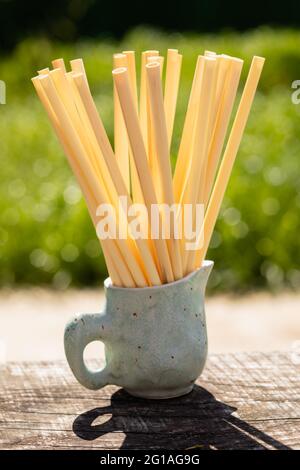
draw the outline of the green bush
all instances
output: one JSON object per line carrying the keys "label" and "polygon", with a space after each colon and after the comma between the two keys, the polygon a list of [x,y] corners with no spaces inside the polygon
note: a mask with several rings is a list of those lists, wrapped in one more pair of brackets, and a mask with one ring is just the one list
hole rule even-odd
{"label": "green bush", "polygon": [[136,30],[130,33],[121,44],[109,43],[82,42],[71,45],[54,44],[43,40],[28,40],[20,44],[12,55],[0,58],[0,78],[7,83],[7,104],[0,107],[0,153],[2,162],[0,180],[0,282],[2,286],[19,283],[50,284],[60,289],[71,285],[97,285],[107,273],[101,251],[78,188],[31,84],[30,79],[38,69],[48,66],[53,58],[63,56],[66,60],[83,56],[94,96],[110,137],[112,137],[112,86],[111,71],[112,53],[133,47],[137,52],[154,47],[165,53],[167,47],[178,47],[184,55],[181,85],[172,151],[174,163],[196,59],[205,48],[238,56],[245,60],[242,80],[246,76],[251,58],[254,54],[266,56],[266,63],[259,89],[216,227],[208,257],[216,261],[210,284],[210,289],[235,291],[264,287],[276,289],[286,286],[298,288],[300,284],[300,243],[299,239],[300,177],[299,167],[300,147],[300,107],[291,103],[291,82],[300,78],[300,36],[298,31],[261,29],[249,33],[197,36],[167,35],[153,30]]}

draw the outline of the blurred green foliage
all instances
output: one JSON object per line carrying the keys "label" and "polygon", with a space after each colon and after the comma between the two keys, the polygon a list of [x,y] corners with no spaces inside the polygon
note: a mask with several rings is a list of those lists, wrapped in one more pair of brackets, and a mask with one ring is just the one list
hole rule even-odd
{"label": "blurred green foliage", "polygon": [[105,264],[83,200],[52,129],[31,85],[30,79],[38,69],[50,65],[52,59],[62,56],[67,60],[78,57],[83,57],[94,96],[110,137],[112,139],[112,84],[111,73],[112,53],[133,48],[138,52],[145,49],[159,49],[163,55],[168,47],[178,48],[184,55],[180,93],[172,151],[174,163],[197,55],[207,49],[242,57],[245,61],[242,79],[243,83],[253,54],[266,56],[266,64],[248,124],[213,237],[208,257],[216,262],[209,289],[238,291],[260,288],[278,289],[287,286],[296,289],[300,287],[300,214],[300,107],[291,103],[291,82],[300,78],[300,35],[298,31],[288,30],[273,31],[265,28],[242,34],[234,33],[198,36],[166,35],[156,31],[141,29],[134,30],[120,43],[79,42],[71,45],[51,43],[45,40],[27,40],[19,45],[12,55],[0,57],[0,78],[7,83],[7,104],[0,107],[0,147],[1,163],[0,186],[0,280],[1,286],[19,283],[50,284],[57,288],[65,288],[71,285],[97,285],[106,274]]}

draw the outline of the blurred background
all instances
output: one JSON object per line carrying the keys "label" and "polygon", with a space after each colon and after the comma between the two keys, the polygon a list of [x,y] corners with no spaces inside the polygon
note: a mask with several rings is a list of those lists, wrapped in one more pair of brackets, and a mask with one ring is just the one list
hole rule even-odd
{"label": "blurred background", "polygon": [[[300,304],[300,217],[300,106],[291,103],[292,82],[300,78],[300,10],[298,2],[252,2],[246,7],[236,1],[207,0],[151,2],[149,8],[139,3],[68,0],[47,2],[0,0],[0,79],[6,82],[6,105],[0,105],[0,306],[3,323],[3,349],[10,359],[25,357],[42,358],[61,354],[61,337],[57,338],[57,331],[61,331],[66,318],[80,310],[98,310],[103,298],[100,287],[107,273],[101,251],[80,192],[30,81],[39,69],[49,66],[53,58],[64,57],[65,61],[79,57],[83,57],[93,94],[110,137],[112,133],[113,118],[111,69],[113,53],[131,49],[136,51],[138,64],[141,50],[158,49],[163,56],[168,48],[178,48],[183,57],[181,81],[172,151],[174,165],[197,55],[207,49],[240,57],[245,60],[241,86],[244,82],[253,54],[267,57],[259,88],[207,257],[216,261],[207,291],[214,296],[207,300],[213,350],[275,348],[288,347],[300,338],[299,308]],[[17,344],[23,336],[22,326],[18,334],[12,326],[17,322],[27,321],[27,328],[36,328],[36,349],[19,350]],[[231,330],[226,337],[224,329]]]}

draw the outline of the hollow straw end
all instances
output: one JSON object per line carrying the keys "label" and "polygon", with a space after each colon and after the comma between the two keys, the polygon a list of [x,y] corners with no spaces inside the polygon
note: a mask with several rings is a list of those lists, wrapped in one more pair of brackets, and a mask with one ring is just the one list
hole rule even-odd
{"label": "hollow straw end", "polygon": [[118,68],[114,68],[112,71],[112,74],[115,75],[120,75],[126,73],[127,69],[126,67],[116,67]]}
{"label": "hollow straw end", "polygon": [[264,64],[265,60],[265,58],[261,56],[254,56],[253,59],[253,63],[255,63],[258,67],[262,68]]}

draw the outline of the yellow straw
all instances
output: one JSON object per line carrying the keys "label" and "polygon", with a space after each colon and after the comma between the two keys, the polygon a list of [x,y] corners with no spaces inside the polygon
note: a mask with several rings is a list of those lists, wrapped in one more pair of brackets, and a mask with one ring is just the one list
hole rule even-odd
{"label": "yellow straw", "polygon": [[[197,251],[194,268],[200,267],[206,254],[213,231],[228,182],[243,134],[252,105],[259,80],[263,67],[265,59],[261,57],[254,56],[243,92],[235,118],[227,144],[225,151],[206,213],[203,226],[204,246]],[[200,239],[202,234],[200,234]]]}
{"label": "yellow straw", "polygon": [[[148,164],[147,157],[142,135],[134,105],[134,101],[131,93],[128,76],[128,71],[124,68],[113,70],[113,76],[117,89],[123,114],[127,129],[130,144],[141,186],[145,203],[148,211],[148,216],[151,216],[153,204],[157,206],[157,201],[153,184]],[[164,277],[167,282],[172,282],[174,277],[168,252],[166,242],[163,238],[159,237],[155,241],[155,246]],[[159,217],[159,229],[161,226],[161,217]]]}

